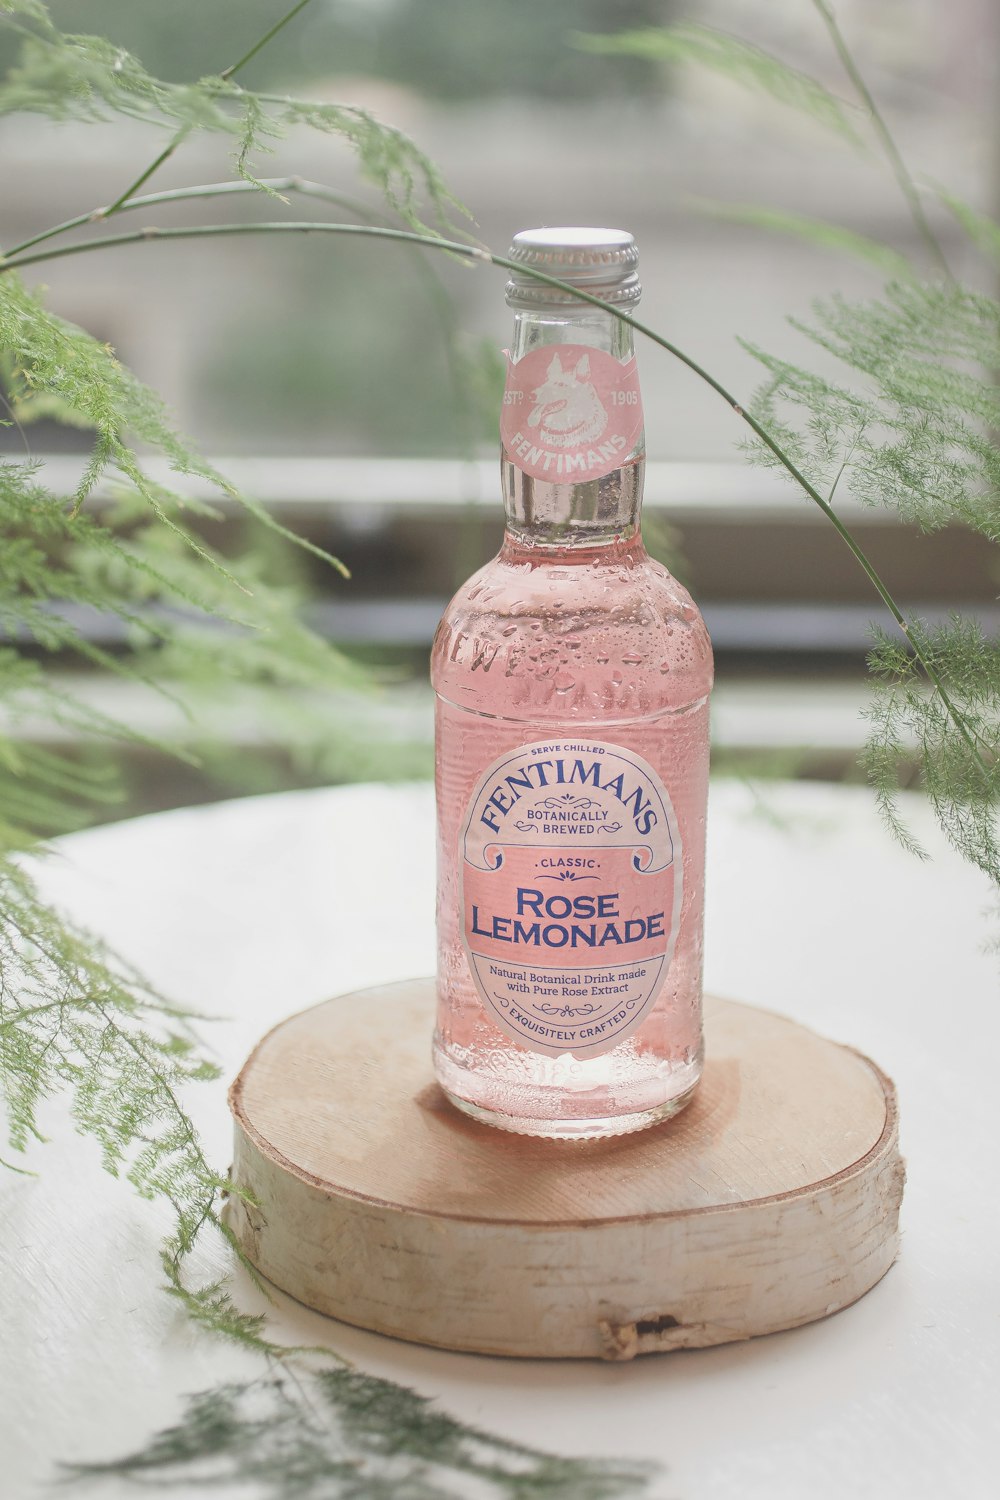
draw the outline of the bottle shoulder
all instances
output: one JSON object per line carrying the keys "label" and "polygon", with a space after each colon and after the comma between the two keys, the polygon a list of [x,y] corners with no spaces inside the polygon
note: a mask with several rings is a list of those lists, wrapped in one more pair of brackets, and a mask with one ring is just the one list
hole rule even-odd
{"label": "bottle shoulder", "polygon": [[[660,563],[644,552],[618,550],[604,559],[596,550],[581,562],[562,555],[543,560],[519,561],[500,552],[484,564],[457,589],[444,612],[445,620],[494,615],[551,617],[570,609],[578,616],[600,614],[618,622],[628,622],[637,611],[644,624],[655,625],[659,620],[700,618],[700,613],[687,588]],[[643,605],[657,610],[657,620],[645,616]]]}
{"label": "bottle shoulder", "polygon": [[705,697],[712,685],[712,650],[702,617],[685,586],[634,544],[579,560],[562,555],[525,559],[500,553],[478,570],[456,593],[443,614],[432,652],[432,677],[439,694],[484,713],[492,699],[499,714],[515,705],[528,714],[541,711],[554,718],[580,719],[588,713],[648,713],[680,707]]}

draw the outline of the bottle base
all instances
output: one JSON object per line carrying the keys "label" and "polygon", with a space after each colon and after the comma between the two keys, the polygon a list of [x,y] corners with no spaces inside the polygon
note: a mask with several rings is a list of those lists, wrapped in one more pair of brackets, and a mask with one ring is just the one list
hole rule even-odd
{"label": "bottle base", "polygon": [[611,1138],[640,1131],[667,1120],[682,1111],[695,1095],[699,1080],[696,1076],[685,1090],[655,1106],[643,1110],[593,1118],[544,1118],[516,1115],[489,1108],[461,1097],[442,1084],[442,1089],[449,1101],[461,1112],[483,1124],[512,1133],[554,1140],[577,1141]]}

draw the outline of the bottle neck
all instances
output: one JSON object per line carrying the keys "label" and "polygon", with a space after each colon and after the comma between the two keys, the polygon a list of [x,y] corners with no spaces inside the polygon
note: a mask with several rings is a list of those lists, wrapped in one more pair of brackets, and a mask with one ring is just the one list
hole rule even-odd
{"label": "bottle neck", "polygon": [[[532,411],[524,410],[520,426],[526,434],[521,443],[501,444],[501,466],[508,544],[520,548],[588,549],[634,538],[638,532],[645,463],[644,435],[641,425],[614,467],[595,478],[569,481],[534,477],[518,462],[518,449],[527,454],[523,442],[545,444],[544,396],[538,388],[527,392],[527,405],[538,396]],[[548,346],[575,345],[599,351],[626,365],[635,355],[632,325],[591,305],[571,307],[542,308],[516,312],[510,359],[513,367],[528,354]],[[548,439],[557,451],[554,462],[558,465],[570,451],[569,435],[556,432]],[[569,368],[559,378],[572,384],[571,402],[580,392]],[[546,389],[545,393],[553,398],[548,409],[559,409],[560,393]],[[557,348],[552,352],[562,365]]]}

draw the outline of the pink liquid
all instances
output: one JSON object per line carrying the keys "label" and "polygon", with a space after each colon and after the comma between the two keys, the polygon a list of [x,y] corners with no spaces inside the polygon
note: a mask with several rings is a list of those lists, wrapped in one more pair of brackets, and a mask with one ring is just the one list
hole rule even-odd
{"label": "pink liquid", "polygon": [[[432,677],[437,696],[437,727],[439,1007],[433,1054],[438,1078],[452,1100],[468,1113],[509,1130],[566,1138],[582,1138],[633,1131],[675,1112],[689,1099],[700,1075],[705,817],[708,769],[708,701],[713,671],[709,635],[688,593],[662,566],[649,558],[632,526],[595,543],[583,525],[570,524],[559,542],[509,530],[500,553],[461,587],[444,614],[433,648]],[[476,989],[459,929],[459,832],[473,788],[485,768],[503,753],[531,741],[569,733],[619,745],[642,756],[660,776],[674,805],[683,853],[683,894],[676,947],[660,993],[634,1033],[598,1057],[546,1056],[514,1041],[490,1018]],[[606,496],[638,498],[641,462],[603,480],[595,520]]]}

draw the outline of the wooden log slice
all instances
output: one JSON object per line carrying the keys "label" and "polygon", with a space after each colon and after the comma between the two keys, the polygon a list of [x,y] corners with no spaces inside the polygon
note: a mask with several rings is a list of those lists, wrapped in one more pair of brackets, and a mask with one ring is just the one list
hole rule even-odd
{"label": "wooden log slice", "polygon": [[721,1000],[706,1001],[708,1064],[694,1101],[676,1120],[607,1141],[557,1142],[516,1135],[477,1124],[450,1106],[434,1080],[429,1056],[435,991],[431,980],[416,980],[340,997],[290,1018],[262,1039],[229,1092],[235,1127],[234,1183],[254,1195],[256,1207],[231,1194],[226,1212],[240,1245],[266,1278],[312,1308],[374,1331],[450,1349],[517,1356],[629,1358],[637,1354],[740,1340],[819,1319],[854,1302],[882,1277],[895,1259],[903,1181],[894,1086],[870,1060],[773,1013]]}

